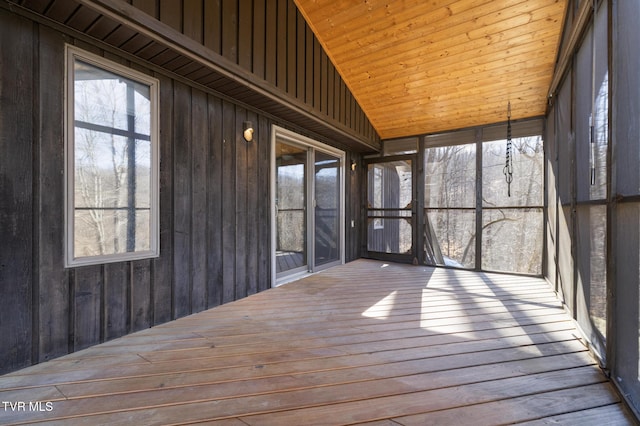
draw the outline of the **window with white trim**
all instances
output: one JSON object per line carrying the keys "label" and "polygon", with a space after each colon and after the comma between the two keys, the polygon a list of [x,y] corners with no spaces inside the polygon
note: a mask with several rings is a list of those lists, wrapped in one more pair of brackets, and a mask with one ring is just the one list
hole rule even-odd
{"label": "window with white trim", "polygon": [[158,194],[159,157],[158,148],[158,81],[151,77],[71,46],[67,46],[65,178],[66,182],[66,266],[104,263],[155,257],[159,255]]}

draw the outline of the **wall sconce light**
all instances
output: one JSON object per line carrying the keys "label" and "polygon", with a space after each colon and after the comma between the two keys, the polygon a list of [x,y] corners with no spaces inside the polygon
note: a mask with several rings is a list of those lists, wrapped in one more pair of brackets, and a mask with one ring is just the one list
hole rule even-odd
{"label": "wall sconce light", "polygon": [[353,160],[351,160],[351,164],[350,165],[351,171],[355,171],[357,166],[356,162]]}
{"label": "wall sconce light", "polygon": [[246,121],[244,122],[243,123],[243,135],[244,139],[248,142],[250,142],[253,140],[253,136],[254,130],[251,122],[250,121]]}

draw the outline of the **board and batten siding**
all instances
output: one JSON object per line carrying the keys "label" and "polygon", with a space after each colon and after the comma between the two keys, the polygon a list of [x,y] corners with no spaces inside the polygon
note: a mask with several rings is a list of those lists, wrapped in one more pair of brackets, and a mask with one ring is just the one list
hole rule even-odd
{"label": "board and batten siding", "polygon": [[307,104],[329,119],[340,123],[371,139],[378,137],[365,115],[292,0],[227,0],[217,1],[195,0],[176,1],[132,0],[130,4],[236,64],[254,75],[271,83],[291,97]]}
{"label": "board and batten siding", "polygon": [[[271,286],[270,219],[270,127],[275,124],[303,132],[295,126],[175,76],[144,65],[45,25],[0,7],[0,150],[0,242],[0,374],[9,372],[262,291]],[[64,47],[66,42],[151,75],[160,80],[160,254],[158,258],[70,268],[64,268],[64,136],[63,132],[64,90]],[[354,195],[360,186],[359,172],[347,174],[346,237],[346,259],[358,258],[359,206]],[[241,135],[242,121],[254,122],[254,141],[248,144]],[[347,161],[361,162],[361,154],[347,151]]]}

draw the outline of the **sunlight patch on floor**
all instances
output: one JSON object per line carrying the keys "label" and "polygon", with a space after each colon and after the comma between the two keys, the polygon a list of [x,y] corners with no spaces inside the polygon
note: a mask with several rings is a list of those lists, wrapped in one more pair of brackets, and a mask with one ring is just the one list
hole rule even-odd
{"label": "sunlight patch on floor", "polygon": [[363,312],[362,316],[371,318],[382,319],[387,319],[394,306],[394,302],[397,294],[397,290],[392,292],[388,295],[372,306]]}

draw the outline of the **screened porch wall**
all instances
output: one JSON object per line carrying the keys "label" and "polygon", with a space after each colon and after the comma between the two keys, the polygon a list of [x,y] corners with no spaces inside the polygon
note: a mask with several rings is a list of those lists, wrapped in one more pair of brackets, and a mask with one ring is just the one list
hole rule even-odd
{"label": "screened porch wall", "polygon": [[610,235],[607,231],[607,152],[609,144],[608,117],[607,6],[603,3],[597,10],[572,54],[572,67],[568,70],[555,95],[549,111],[547,123],[547,238],[546,275],[578,322],[595,352],[605,359],[606,353],[607,317],[606,312],[607,288],[606,247]]}
{"label": "screened porch wall", "polygon": [[611,367],[617,382],[636,408],[636,413],[640,412],[640,325],[640,166],[640,87],[638,73],[640,66],[640,34],[637,29],[640,18],[640,3],[617,1],[611,5],[613,29],[610,33],[612,49],[611,56],[611,130],[610,189],[608,211],[610,216],[608,220],[610,238],[607,245],[608,254],[608,293],[612,299],[609,304],[609,329],[613,341],[608,349]]}
{"label": "screened porch wall", "polygon": [[[544,230],[543,210],[544,192],[544,152],[543,147],[544,119],[533,118],[443,133],[418,136],[412,153],[407,149],[407,140],[384,140],[385,153],[397,154],[398,149],[408,152],[397,157],[416,162],[414,199],[411,204],[400,200],[400,184],[395,173],[381,174],[380,196],[384,195],[386,206],[408,205],[413,208],[415,227],[412,256],[405,257],[429,265],[542,276]],[[400,242],[411,238],[411,228],[407,226],[403,236],[402,228],[384,236],[382,227],[376,228],[376,218],[369,217],[365,246],[397,247]],[[509,186],[503,171],[506,159],[507,140],[509,129],[511,134],[511,156],[514,166],[513,180]],[[376,198],[374,169],[370,169],[366,205],[376,206]],[[373,157],[370,161],[386,161]],[[390,154],[387,161],[397,158]],[[509,115],[505,105],[505,118]]]}
{"label": "screened porch wall", "polygon": [[[430,225],[435,231],[431,239],[432,244],[438,244],[447,264],[447,259],[453,260],[453,266],[461,265],[473,269],[538,275],[542,275],[543,223],[542,217],[543,193],[543,120],[528,120],[515,123],[481,127],[474,131],[474,142],[461,145],[425,148],[425,206]],[[509,133],[511,135],[509,155],[513,165],[512,181],[508,184],[505,172]],[[436,167],[434,158],[443,158]]]}
{"label": "screened porch wall", "polygon": [[547,192],[545,276],[555,287],[603,365],[611,374],[622,393],[637,412],[640,407],[639,329],[640,243],[640,92],[637,82],[640,57],[637,47],[640,41],[636,28],[640,18],[640,6],[637,2],[599,1],[593,14],[590,2],[570,5],[568,22],[579,22],[578,16],[586,10],[589,15],[583,30],[567,26],[566,32],[577,38],[575,48],[569,52],[570,65],[552,99],[547,118]]}

